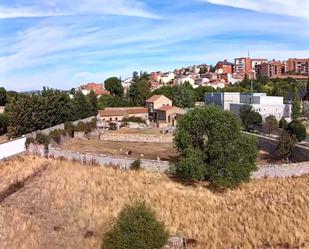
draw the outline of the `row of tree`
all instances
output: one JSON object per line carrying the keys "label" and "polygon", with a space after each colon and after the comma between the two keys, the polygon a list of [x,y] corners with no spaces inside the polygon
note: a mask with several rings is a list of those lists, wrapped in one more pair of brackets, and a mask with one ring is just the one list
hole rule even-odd
{"label": "row of tree", "polygon": [[42,92],[31,94],[21,94],[10,103],[7,108],[8,122],[8,132],[10,137],[17,137],[36,130],[40,130],[63,123],[67,121],[73,121],[86,118],[97,114],[97,95],[92,91],[87,97],[80,92],[76,92],[72,100],[67,93],[59,90],[44,88]]}

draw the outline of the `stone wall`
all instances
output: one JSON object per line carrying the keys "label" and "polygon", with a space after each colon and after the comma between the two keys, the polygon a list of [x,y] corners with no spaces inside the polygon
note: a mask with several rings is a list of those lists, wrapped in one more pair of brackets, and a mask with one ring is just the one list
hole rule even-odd
{"label": "stone wall", "polygon": [[109,141],[113,141],[132,142],[139,142],[158,143],[171,143],[173,140],[173,136],[170,134],[127,134],[108,132],[102,132],[100,135],[100,140]]}
{"label": "stone wall", "polygon": [[[129,169],[131,165],[136,159],[127,157],[117,157],[109,155],[100,154],[82,153],[69,151],[65,151],[55,147],[49,146],[48,151],[42,145],[38,145],[30,144],[26,153],[36,155],[43,157],[48,157],[56,159],[64,159],[73,161],[77,161],[84,164],[97,164],[101,166],[113,166],[118,167],[121,169]],[[141,167],[144,169],[149,171],[162,172],[166,171],[169,167],[169,163],[165,161],[160,161],[144,159],[141,159]]]}
{"label": "stone wall", "polygon": [[[49,135],[50,132],[59,129],[64,130],[64,123],[58,125],[48,128],[47,128],[43,130],[38,130],[28,134],[25,135],[28,137],[30,137],[35,138],[37,133],[41,133],[47,135]],[[79,122],[83,122],[85,123],[93,121],[91,120],[97,117],[93,116],[92,116],[84,119],[83,119],[72,122],[74,126],[75,124],[76,126]]]}

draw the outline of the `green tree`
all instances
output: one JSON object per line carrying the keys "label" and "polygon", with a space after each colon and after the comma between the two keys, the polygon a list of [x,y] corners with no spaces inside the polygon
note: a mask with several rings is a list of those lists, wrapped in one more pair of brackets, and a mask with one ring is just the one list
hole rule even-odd
{"label": "green tree", "polygon": [[244,127],[247,132],[251,126],[253,128],[255,129],[256,125],[258,125],[262,123],[262,118],[260,114],[254,110],[252,106],[248,105],[244,105],[240,110],[240,118]]}
{"label": "green tree", "polygon": [[270,115],[266,117],[265,122],[265,129],[266,131],[269,135],[278,128],[278,123],[276,117],[272,115]]}
{"label": "green tree", "polygon": [[7,132],[7,128],[9,123],[8,115],[5,113],[1,114],[0,115],[0,134],[6,133]]}
{"label": "green tree", "polygon": [[110,91],[114,96],[123,97],[124,93],[124,89],[123,87],[120,79],[116,77],[112,77],[105,80],[104,85],[106,90]]}
{"label": "green tree", "polygon": [[216,92],[216,89],[212,88],[214,87],[208,86],[200,86],[195,89],[194,88],[196,99],[196,101],[204,101],[205,99],[205,93],[208,92]]}
{"label": "green tree", "polygon": [[89,100],[91,110],[91,114],[92,116],[96,116],[97,115],[98,107],[98,98],[96,94],[93,90],[91,90],[87,97],[88,97],[88,102]]}
{"label": "green tree", "polygon": [[177,149],[180,153],[180,162],[176,163],[175,167],[175,171],[177,175],[185,179],[206,180],[212,182],[215,186],[222,187],[233,187],[242,182],[249,180],[251,172],[256,168],[255,163],[257,155],[257,144],[255,138],[241,133],[239,120],[231,113],[214,106],[209,106],[205,108],[194,109],[188,113],[179,121],[174,138],[174,143]]}
{"label": "green tree", "polygon": [[147,79],[138,79],[137,81],[132,83],[129,90],[129,97],[133,104],[134,103],[136,105],[141,105],[141,106],[145,105],[146,100],[149,95],[150,91],[150,85]]}
{"label": "green tree", "polygon": [[168,98],[174,102],[175,96],[175,87],[173,86],[163,86],[151,92],[148,97],[150,97],[154,95],[163,95]]}
{"label": "green tree", "polygon": [[279,153],[280,156],[288,162],[290,161],[290,157],[293,153],[295,148],[296,140],[296,139],[295,135],[291,135],[286,131],[282,131],[279,138],[277,145],[277,149]]}
{"label": "green tree", "polygon": [[167,243],[168,233],[163,224],[156,220],[154,211],[143,202],[137,202],[130,205],[126,205],[121,211],[117,218],[116,222],[109,232],[105,236],[104,241],[103,239],[102,249],[161,249]]}
{"label": "green tree", "polygon": [[188,81],[183,84],[178,86],[176,86],[175,93],[174,101],[174,105],[181,108],[191,108],[195,106],[195,104],[196,96],[193,88]]}
{"label": "green tree", "polygon": [[127,99],[125,98],[121,98],[116,96],[108,95],[103,95],[99,98],[98,103],[98,109],[101,110],[102,110],[108,107],[129,107],[135,105]]}
{"label": "green tree", "polygon": [[301,110],[301,106],[299,98],[298,92],[296,89],[294,92],[292,107],[292,120],[297,120],[300,116]]}
{"label": "green tree", "polygon": [[300,142],[306,139],[307,134],[306,133],[306,129],[304,125],[303,125],[301,121],[297,120],[293,120],[292,122],[288,124],[287,130],[291,136],[294,135],[295,135],[296,139]]}
{"label": "green tree", "polygon": [[75,95],[74,98],[72,105],[73,103],[73,108],[74,112],[71,114],[73,114],[72,119],[73,120],[83,119],[91,116],[92,114],[92,108],[89,101],[88,102],[87,98],[82,92],[78,91]]}
{"label": "green tree", "polygon": [[4,87],[0,87],[0,106],[5,106],[5,105],[7,101],[7,93],[5,88]]}

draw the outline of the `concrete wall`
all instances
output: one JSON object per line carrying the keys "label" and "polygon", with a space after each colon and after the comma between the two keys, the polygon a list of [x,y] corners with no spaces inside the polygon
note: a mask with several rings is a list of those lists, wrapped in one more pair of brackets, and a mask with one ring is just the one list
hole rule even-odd
{"label": "concrete wall", "polygon": [[18,139],[1,144],[0,145],[0,160],[10,157],[14,155],[22,153],[26,151],[25,145],[26,137],[24,137],[19,139]]}
{"label": "concrete wall", "polygon": [[173,140],[173,136],[169,134],[127,134],[108,132],[102,132],[100,136],[100,140],[107,141],[113,141],[132,142],[139,142],[158,143],[171,143]]}

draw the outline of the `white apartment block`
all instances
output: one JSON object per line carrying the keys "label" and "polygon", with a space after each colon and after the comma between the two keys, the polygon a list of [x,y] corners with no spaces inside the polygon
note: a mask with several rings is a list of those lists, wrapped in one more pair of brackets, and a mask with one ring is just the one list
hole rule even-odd
{"label": "white apartment block", "polygon": [[291,104],[284,104],[283,97],[271,96],[267,96],[266,93],[242,93],[236,92],[234,93],[205,93],[205,101],[206,105],[213,104],[217,105],[221,107],[225,110],[230,111],[238,115],[242,107],[246,105],[251,105],[255,111],[259,112],[264,121],[267,116],[271,115],[275,116],[278,121],[283,117],[290,120],[291,114]]}

